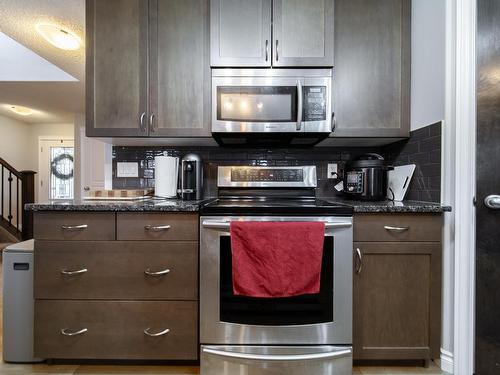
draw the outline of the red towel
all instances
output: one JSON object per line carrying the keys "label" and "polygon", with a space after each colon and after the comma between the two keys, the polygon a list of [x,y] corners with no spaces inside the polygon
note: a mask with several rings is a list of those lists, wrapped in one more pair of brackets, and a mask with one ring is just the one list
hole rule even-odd
{"label": "red towel", "polygon": [[305,294],[314,294],[319,293],[325,226],[322,222],[255,222],[232,221],[230,228],[231,238],[233,291],[235,295],[270,298],[295,296]]}

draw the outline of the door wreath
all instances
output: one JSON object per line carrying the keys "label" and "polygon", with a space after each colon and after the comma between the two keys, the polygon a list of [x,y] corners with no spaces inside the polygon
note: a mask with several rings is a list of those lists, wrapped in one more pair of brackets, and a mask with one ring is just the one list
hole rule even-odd
{"label": "door wreath", "polygon": [[71,168],[69,172],[65,173],[61,172],[60,171],[58,167],[62,166],[62,165],[65,160],[69,160],[73,165],[74,160],[73,156],[67,153],[62,153],[64,154],[59,155],[52,160],[51,165],[51,173],[57,178],[63,180],[67,180],[73,178],[73,174],[74,174],[73,168]]}

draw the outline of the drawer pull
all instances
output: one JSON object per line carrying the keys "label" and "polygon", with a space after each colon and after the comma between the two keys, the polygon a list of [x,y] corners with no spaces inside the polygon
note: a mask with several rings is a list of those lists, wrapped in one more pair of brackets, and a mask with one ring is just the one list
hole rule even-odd
{"label": "drawer pull", "polygon": [[155,333],[153,333],[149,332],[150,328],[148,328],[143,331],[143,332],[146,336],[153,337],[157,337],[165,335],[169,333],[171,331],[168,328],[162,331]]}
{"label": "drawer pull", "polygon": [[88,225],[86,224],[82,224],[80,225],[61,225],[61,229],[69,231],[74,231],[86,229],[88,228]]}
{"label": "drawer pull", "polygon": [[66,327],[65,329],[61,329],[60,333],[65,336],[77,336],[83,334],[84,334],[89,330],[86,328],[84,328],[80,330],[72,332],[68,332],[68,330]]}
{"label": "drawer pull", "polygon": [[158,226],[146,225],[145,228],[146,231],[150,231],[154,232],[165,231],[171,228],[171,226],[169,225],[162,225]]}
{"label": "drawer pull", "polygon": [[408,226],[404,227],[391,226],[387,225],[383,227],[385,228],[383,229],[389,230],[387,231],[402,232],[406,231],[410,228]]}
{"label": "drawer pull", "polygon": [[149,268],[144,271],[144,273],[148,276],[162,276],[168,274],[170,271],[170,269],[166,269],[159,271],[151,271]]}
{"label": "drawer pull", "polygon": [[73,271],[63,270],[61,270],[61,274],[71,276],[75,275],[79,275],[87,272],[88,270],[85,268],[82,269]]}

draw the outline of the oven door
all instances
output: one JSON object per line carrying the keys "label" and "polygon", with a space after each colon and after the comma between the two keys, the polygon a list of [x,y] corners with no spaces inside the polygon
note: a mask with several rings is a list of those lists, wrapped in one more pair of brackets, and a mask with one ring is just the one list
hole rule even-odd
{"label": "oven door", "polygon": [[300,133],[305,131],[302,125],[303,101],[302,88],[304,84],[304,79],[300,77],[222,77],[214,76],[212,80],[212,133],[265,133],[269,132],[286,133]]}
{"label": "oven door", "polygon": [[[206,216],[200,218],[200,339],[203,344],[315,344],[328,345],[335,344],[348,345],[352,343],[352,217],[210,217]],[[306,295],[287,298],[258,298],[235,296],[232,291],[231,246],[229,227],[232,220],[255,221],[325,221],[325,235],[320,293],[315,295]]]}
{"label": "oven door", "polygon": [[279,374],[296,375],[312,374],[317,375],[352,375],[352,351],[351,347],[326,346],[207,346],[201,345],[201,375],[223,375],[242,374],[265,375]]}

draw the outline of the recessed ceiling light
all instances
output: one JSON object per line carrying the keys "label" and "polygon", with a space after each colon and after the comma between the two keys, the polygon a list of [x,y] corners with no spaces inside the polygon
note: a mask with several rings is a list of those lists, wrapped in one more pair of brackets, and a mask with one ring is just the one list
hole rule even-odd
{"label": "recessed ceiling light", "polygon": [[27,116],[32,114],[33,112],[33,110],[29,108],[21,106],[16,106],[13,105],[9,106],[9,109],[15,113],[23,116]]}
{"label": "recessed ceiling light", "polygon": [[81,43],[81,39],[75,34],[69,31],[65,30],[58,26],[49,24],[37,24],[36,27],[37,32],[55,47],[66,50],[75,50],[79,48]]}

